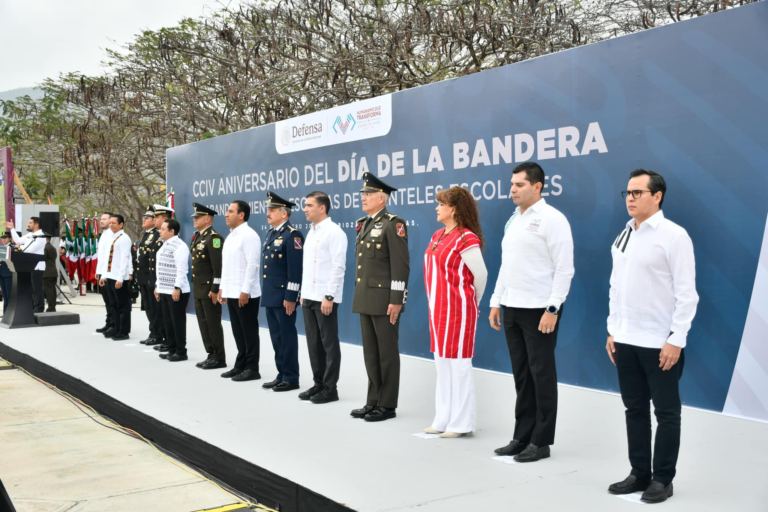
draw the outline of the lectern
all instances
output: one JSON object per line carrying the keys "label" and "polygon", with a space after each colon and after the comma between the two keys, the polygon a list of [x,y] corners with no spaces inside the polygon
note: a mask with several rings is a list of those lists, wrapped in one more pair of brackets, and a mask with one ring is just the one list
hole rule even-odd
{"label": "lectern", "polygon": [[10,301],[0,324],[4,328],[14,328],[37,327],[33,310],[32,281],[31,273],[38,263],[45,260],[44,255],[28,253],[11,249],[4,245],[0,250],[0,258],[4,258],[13,274],[13,283]]}

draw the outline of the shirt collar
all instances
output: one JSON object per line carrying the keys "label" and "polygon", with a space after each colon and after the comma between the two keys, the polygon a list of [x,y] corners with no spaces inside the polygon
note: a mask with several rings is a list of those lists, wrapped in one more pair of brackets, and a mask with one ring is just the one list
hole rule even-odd
{"label": "shirt collar", "polygon": [[[544,198],[540,198],[537,202],[530,206],[526,211],[531,210],[535,212],[537,212],[541,210],[546,204],[546,200]],[[518,205],[514,213],[520,213],[520,208]]]}
{"label": "shirt collar", "polygon": [[313,230],[316,231],[323,227],[325,225],[329,225],[327,224],[332,223],[331,218],[330,216],[325,219],[312,227]]}
{"label": "shirt collar", "polygon": [[[658,227],[658,226],[664,218],[663,210],[659,210],[658,212],[647,219],[640,225],[647,224],[654,229]],[[637,231],[635,220],[636,219],[632,218],[627,222],[627,226],[631,228],[632,230]]]}
{"label": "shirt collar", "polygon": [[233,229],[231,229],[231,232],[234,233],[244,231],[246,228],[247,230],[247,222],[243,222],[243,223],[239,225],[239,226]]}
{"label": "shirt collar", "polygon": [[[121,230],[116,233],[113,233],[113,236],[116,237],[119,235],[123,234],[124,232],[124,230]],[[110,231],[111,233],[111,230]]]}
{"label": "shirt collar", "polygon": [[281,230],[284,225],[289,221],[285,221],[278,226],[279,227],[274,228],[274,231],[277,232]]}
{"label": "shirt collar", "polygon": [[43,234],[42,228],[37,230],[31,233],[32,236],[39,236]]}
{"label": "shirt collar", "polygon": [[382,208],[379,211],[375,212],[375,214],[369,216],[369,218],[375,219],[386,207],[386,206]]}

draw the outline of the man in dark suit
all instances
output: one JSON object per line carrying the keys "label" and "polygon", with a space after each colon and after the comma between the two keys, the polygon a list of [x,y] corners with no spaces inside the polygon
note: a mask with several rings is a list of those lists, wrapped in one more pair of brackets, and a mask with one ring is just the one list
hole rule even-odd
{"label": "man in dark suit", "polygon": [[56,249],[51,243],[52,236],[46,232],[46,243],[44,248],[45,264],[45,269],[43,273],[43,287],[45,294],[45,300],[47,304],[46,312],[56,312],[56,285],[58,274],[56,263],[58,256]]}
{"label": "man in dark suit", "polygon": [[357,234],[355,250],[357,266],[352,311],[360,314],[364,358],[369,381],[367,400],[364,407],[352,411],[351,416],[369,421],[382,421],[395,417],[399,391],[400,364],[399,353],[399,315],[404,311],[409,275],[409,257],[406,220],[387,212],[386,207],[391,192],[398,190],[386,184],[370,173],[364,173],[364,186],[361,191],[363,211],[368,214],[357,221]]}
{"label": "man in dark suit", "polygon": [[[5,261],[0,261],[0,288],[3,298],[3,312],[7,309],[9,303],[12,290],[13,278],[13,274]],[[2,236],[2,244],[8,246],[8,250],[12,250],[13,244],[10,233],[5,232]]]}
{"label": "man in dark suit", "polygon": [[278,373],[273,381],[263,384],[263,388],[279,392],[299,389],[298,339],[296,327],[296,305],[299,296],[302,277],[304,235],[290,224],[291,209],[297,204],[280,197],[272,192],[268,192],[267,217],[268,223],[272,226],[266,236],[263,246],[263,264],[262,305],[265,309],[271,338],[275,354],[275,361]]}
{"label": "man in dark suit", "polygon": [[212,228],[213,219],[217,212],[198,203],[193,203],[194,213],[192,214],[195,231],[190,244],[191,264],[194,306],[207,357],[204,361],[198,362],[196,366],[205,370],[223,368],[227,367],[222,324],[222,307],[217,297],[221,282],[223,237]]}

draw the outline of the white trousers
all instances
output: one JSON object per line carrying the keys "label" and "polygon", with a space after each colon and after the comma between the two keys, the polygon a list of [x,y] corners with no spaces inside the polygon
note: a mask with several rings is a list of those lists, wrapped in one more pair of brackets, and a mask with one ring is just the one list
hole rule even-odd
{"label": "white trousers", "polygon": [[477,414],[472,362],[472,358],[454,359],[443,358],[434,353],[435,364],[437,371],[437,380],[435,404],[436,412],[431,428],[443,432],[467,433],[476,431]]}

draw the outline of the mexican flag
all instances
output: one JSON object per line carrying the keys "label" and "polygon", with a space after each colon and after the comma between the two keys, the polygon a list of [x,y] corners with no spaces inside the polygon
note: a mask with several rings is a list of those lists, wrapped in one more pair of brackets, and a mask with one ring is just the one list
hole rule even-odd
{"label": "mexican flag", "polygon": [[87,259],[89,251],[86,244],[87,228],[86,219],[82,218],[79,233],[79,247],[78,272],[80,276],[80,282],[85,284],[88,280],[87,263]]}
{"label": "mexican flag", "polygon": [[165,206],[170,208],[174,210],[174,213],[173,213],[171,218],[175,219],[175,194],[171,188],[170,190],[166,197],[166,202]]}
{"label": "mexican flag", "polygon": [[68,218],[64,220],[66,237],[65,242],[66,249],[67,269],[70,279],[74,279],[75,269],[76,271],[75,264],[76,260],[74,254],[74,236],[72,232],[72,226]]}
{"label": "mexican flag", "polygon": [[93,218],[92,221],[89,239],[91,258],[89,272],[89,282],[96,283],[96,269],[98,261],[98,218]]}
{"label": "mexican flag", "polygon": [[83,265],[83,272],[84,280],[86,283],[91,281],[91,273],[92,257],[90,241],[92,219],[84,219],[85,227],[83,241],[84,252]]}

